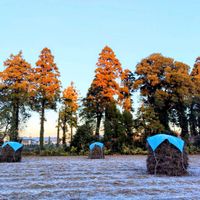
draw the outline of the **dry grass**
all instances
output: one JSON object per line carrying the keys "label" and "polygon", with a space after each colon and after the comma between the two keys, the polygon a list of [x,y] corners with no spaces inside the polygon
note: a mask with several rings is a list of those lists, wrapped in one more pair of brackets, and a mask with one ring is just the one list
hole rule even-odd
{"label": "dry grass", "polygon": [[92,159],[103,159],[104,157],[104,149],[103,149],[100,147],[96,145],[95,145],[93,149],[91,150],[90,150],[89,154],[89,158]]}
{"label": "dry grass", "polygon": [[166,140],[161,144],[160,144],[158,148],[153,152],[150,146],[148,144],[148,149],[147,166],[147,170],[149,174],[158,174],[172,176],[180,176],[185,175],[187,174],[188,160],[188,156],[184,147],[183,153],[180,152],[175,146],[171,144]]}

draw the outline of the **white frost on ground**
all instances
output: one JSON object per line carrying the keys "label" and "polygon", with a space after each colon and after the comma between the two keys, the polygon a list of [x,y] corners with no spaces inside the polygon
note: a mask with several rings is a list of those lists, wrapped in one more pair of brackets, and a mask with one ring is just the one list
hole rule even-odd
{"label": "white frost on ground", "polygon": [[189,176],[179,177],[154,176],[146,174],[146,156],[108,156],[103,160],[91,160],[84,157],[24,157],[21,163],[0,163],[0,200],[13,200],[17,199],[38,200],[46,200],[50,199],[69,200],[67,199],[76,200],[80,199],[83,200],[97,200],[101,199],[105,200],[112,199],[146,199],[144,200],[153,199],[163,200],[166,199],[200,199],[200,156],[190,156]]}

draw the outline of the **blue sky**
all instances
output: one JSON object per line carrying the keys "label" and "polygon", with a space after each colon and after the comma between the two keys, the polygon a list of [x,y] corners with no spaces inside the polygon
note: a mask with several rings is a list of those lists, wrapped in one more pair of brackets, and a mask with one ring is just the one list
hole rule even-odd
{"label": "blue sky", "polygon": [[[35,63],[42,48],[47,47],[51,49],[58,67],[61,73],[61,80],[64,89],[73,80],[82,97],[84,96],[94,76],[95,64],[98,58],[98,54],[106,44],[111,47],[124,68],[128,68],[134,71],[136,64],[143,58],[153,53],[158,52],[175,59],[186,63],[192,66],[196,57],[200,55],[200,26],[200,17],[199,13],[200,5],[200,0],[103,0],[1,0],[0,3],[0,66],[3,66],[3,61],[5,61],[11,53],[16,54],[19,50],[23,51],[24,58],[34,66]],[[39,116],[33,113],[33,117],[30,119],[24,132],[27,136],[32,135],[39,135]],[[55,134],[55,122],[57,116],[55,112],[47,111],[46,136]]]}

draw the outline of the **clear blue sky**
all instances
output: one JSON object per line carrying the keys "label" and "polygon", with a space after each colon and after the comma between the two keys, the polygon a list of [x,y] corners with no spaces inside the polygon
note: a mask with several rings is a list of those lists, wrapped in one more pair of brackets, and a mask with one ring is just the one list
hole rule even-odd
{"label": "clear blue sky", "polygon": [[[98,58],[98,54],[106,44],[113,49],[124,68],[128,68],[134,70],[136,64],[143,58],[153,53],[158,52],[186,63],[192,66],[196,57],[200,55],[200,13],[199,15],[200,4],[200,0],[113,0],[1,0],[0,3],[0,67],[12,52],[16,54],[19,50],[23,51],[24,58],[34,66],[35,63],[42,48],[47,47],[51,49],[61,73],[61,79],[63,88],[69,85],[71,81],[75,82],[76,87],[80,92],[82,97],[84,96],[94,76],[95,64]],[[39,135],[38,127],[39,119],[38,115],[34,114],[30,120],[25,131],[29,137],[30,134]],[[52,112],[47,112],[46,135],[53,135],[55,132],[55,128],[56,113]]]}

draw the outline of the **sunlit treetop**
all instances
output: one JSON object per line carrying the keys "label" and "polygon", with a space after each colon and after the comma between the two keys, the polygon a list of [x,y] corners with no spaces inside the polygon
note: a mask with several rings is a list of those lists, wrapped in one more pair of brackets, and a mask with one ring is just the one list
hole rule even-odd
{"label": "sunlit treetop", "polygon": [[163,101],[165,99],[170,99],[174,101],[180,100],[185,101],[188,97],[189,92],[191,92],[193,86],[191,81],[191,77],[189,75],[189,66],[181,62],[174,61],[174,59],[162,56],[161,54],[153,54],[148,57],[144,59],[136,66],[136,70],[137,78],[134,84],[134,89],[140,89],[142,95],[150,97],[153,95],[154,97],[157,96],[157,101],[159,100]]}
{"label": "sunlit treetop", "polygon": [[96,72],[95,77],[92,84],[95,88],[100,88],[102,97],[108,100],[109,101],[115,101],[114,99],[114,95],[118,95],[120,94],[119,89],[119,85],[117,81],[119,81],[117,79],[119,78],[122,72],[121,64],[117,58],[116,57],[112,49],[107,46],[106,47],[105,46],[100,54],[99,53],[100,56],[96,65],[97,65],[97,69],[94,71]]}
{"label": "sunlit treetop", "polygon": [[31,84],[30,84],[33,79],[32,74],[32,69],[30,64],[23,59],[22,54],[21,50],[17,55],[11,55],[9,59],[8,59],[4,62],[4,66],[7,68],[1,72],[0,75],[3,85],[13,91],[13,90],[17,92],[26,92],[26,93],[31,90]]}
{"label": "sunlit treetop", "polygon": [[[171,68],[173,64],[173,60],[174,59],[165,57],[160,54],[153,54],[148,57],[142,60],[136,67],[136,74],[140,77],[135,81],[134,86],[136,90],[139,86],[145,85],[143,86],[141,91],[144,95],[146,93],[149,87],[154,86],[160,86],[162,83],[164,79],[165,73],[165,68],[167,68],[171,69]],[[146,84],[146,88],[145,86]]]}
{"label": "sunlit treetop", "polygon": [[194,89],[195,96],[199,96],[200,92],[200,57],[198,57],[195,62],[194,66],[191,73],[191,77],[194,85],[195,91]]}
{"label": "sunlit treetop", "polygon": [[60,90],[60,84],[61,84],[58,78],[60,77],[60,74],[57,67],[56,63],[54,62],[54,58],[52,54],[51,53],[50,49],[46,48],[44,48],[41,52],[39,59],[36,63],[35,74],[35,80],[37,91],[42,97],[50,100],[51,99],[55,98],[59,94]]}
{"label": "sunlit treetop", "polygon": [[65,105],[71,108],[71,111],[74,112],[78,109],[78,94],[74,86],[74,84],[75,83],[71,82],[71,85],[66,88],[63,92],[63,96],[62,98]]}
{"label": "sunlit treetop", "polygon": [[132,109],[132,102],[131,98],[133,90],[134,78],[133,73],[128,69],[126,69],[122,72],[121,77],[121,82],[120,93],[119,98],[122,104],[124,110],[131,111]]}
{"label": "sunlit treetop", "polygon": [[160,54],[152,54],[152,55],[142,60],[136,67],[136,73],[138,76],[137,80],[135,81],[134,86],[136,89],[140,86],[142,90],[151,90],[154,86],[154,88],[158,87],[158,88],[162,89],[163,85],[164,87],[166,82],[171,83],[171,81],[175,81],[175,75],[177,79],[177,82],[182,79],[183,79],[184,76],[188,75],[189,66],[185,64],[180,62],[176,62],[171,58],[165,57]]}
{"label": "sunlit treetop", "polygon": [[196,78],[200,78],[200,57],[198,57],[195,62],[194,66],[192,70],[191,75],[192,76]]}

